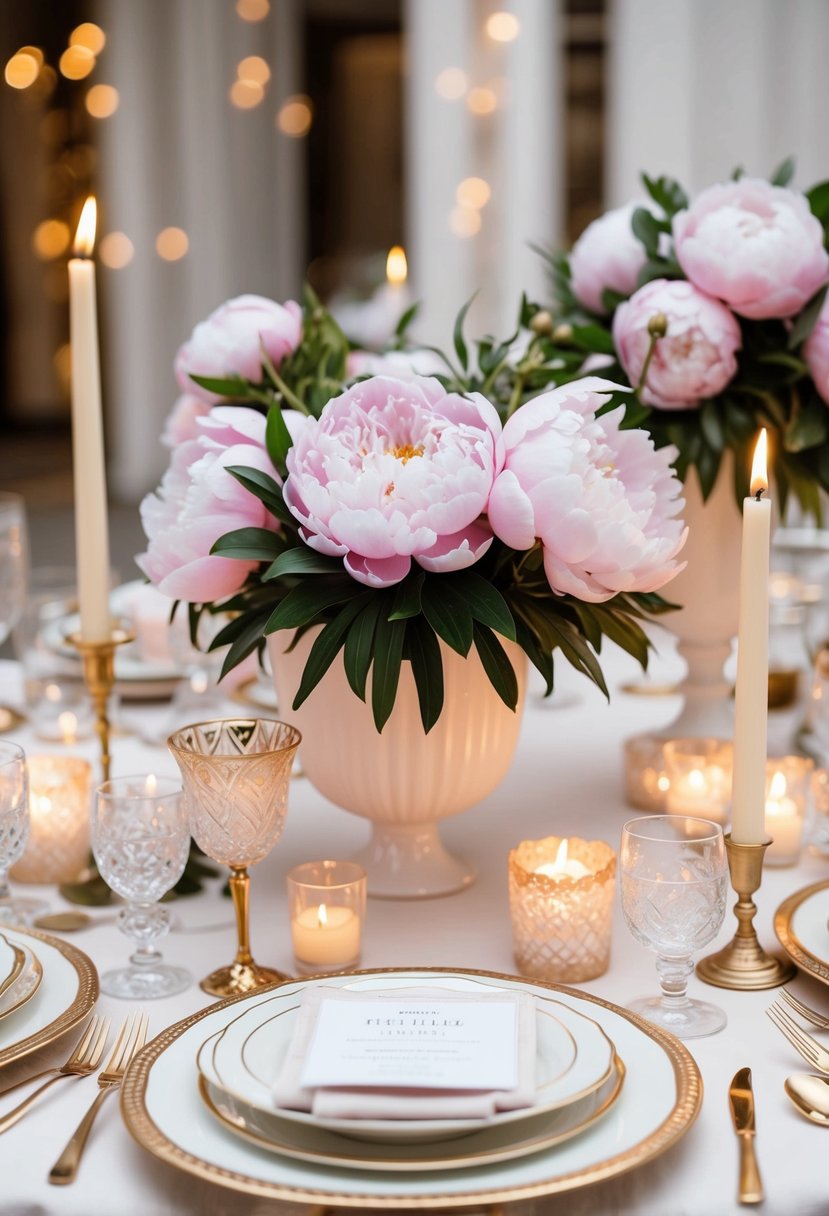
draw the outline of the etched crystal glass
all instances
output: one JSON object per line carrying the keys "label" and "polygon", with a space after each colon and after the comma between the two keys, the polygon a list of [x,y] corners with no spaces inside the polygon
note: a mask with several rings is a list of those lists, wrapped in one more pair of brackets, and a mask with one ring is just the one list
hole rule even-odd
{"label": "etched crystal glass", "polygon": [[662,994],[632,1001],[628,1008],[682,1038],[698,1037],[718,1032],[726,1023],[726,1015],[716,1006],[687,997],[687,983],[693,970],[692,955],[713,939],[723,923],[728,889],[728,868],[721,826],[703,819],[673,815],[645,817],[629,821],[622,830],[620,861],[622,906],[626,924],[637,941],[655,953]]}
{"label": "etched crystal glass", "polygon": [[301,739],[298,729],[277,720],[253,718],[230,718],[187,725],[169,737],[168,746],[179,767],[184,784],[190,829],[197,844],[210,858],[231,867],[229,883],[237,918],[238,947],[234,963],[212,973],[200,983],[209,994],[221,996],[245,993],[286,978],[281,972],[255,964],[249,947],[249,866],[263,859],[279,840],[284,826],[292,764]]}
{"label": "etched crystal glass", "polygon": [[18,897],[11,893],[8,881],[8,872],[11,866],[23,856],[29,838],[30,824],[30,813],[28,797],[28,774],[25,754],[22,748],[10,742],[0,742],[0,924],[30,924],[36,915],[48,909],[48,903],[42,900]]}
{"label": "etched crystal glass", "polygon": [[126,999],[158,998],[184,991],[192,982],[192,975],[185,969],[164,964],[155,942],[170,929],[170,911],[156,902],[178,881],[185,867],[189,851],[190,838],[181,785],[175,779],[148,775],[120,777],[105,783],[96,790],[92,819],[92,848],[99,871],[110,888],[128,902],[119,914],[119,929],[136,944],[128,967],[105,972],[101,977],[101,990],[109,995]]}

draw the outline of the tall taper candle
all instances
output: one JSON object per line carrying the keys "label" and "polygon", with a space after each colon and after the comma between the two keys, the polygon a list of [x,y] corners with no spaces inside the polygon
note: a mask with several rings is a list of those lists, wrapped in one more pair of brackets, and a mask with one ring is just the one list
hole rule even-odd
{"label": "tall taper candle", "polygon": [[735,844],[748,845],[759,844],[767,839],[765,827],[765,785],[767,738],[769,605],[768,596],[771,502],[762,497],[768,486],[766,429],[760,432],[755,450],[750,484],[751,496],[745,499],[743,509],[739,620],[735,706],[734,761],[732,796],[732,838]]}
{"label": "tall taper candle", "polygon": [[96,200],[92,196],[86,200],[76,232],[73,257],[69,262],[72,418],[76,552],[81,636],[83,641],[95,643],[107,640],[111,637],[109,602],[109,550],[96,297],[95,267],[92,259],[96,222]]}

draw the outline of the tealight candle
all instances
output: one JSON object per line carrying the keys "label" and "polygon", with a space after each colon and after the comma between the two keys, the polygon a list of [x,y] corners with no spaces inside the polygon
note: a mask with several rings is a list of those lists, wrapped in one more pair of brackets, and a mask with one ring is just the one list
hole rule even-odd
{"label": "tealight candle", "polygon": [[609,962],[616,855],[611,847],[602,841],[586,841],[575,838],[549,837],[539,841],[524,841],[510,852],[508,861],[510,905],[516,964],[521,973],[531,977],[562,982],[580,982],[604,974]]}
{"label": "tealight candle", "polygon": [[726,823],[730,804],[732,769],[732,746],[730,742],[713,738],[689,738],[665,742],[664,749],[668,786],[664,808],[669,814],[700,817],[722,824]]}
{"label": "tealight candle", "polygon": [[10,873],[15,880],[34,883],[57,883],[74,880],[88,862],[89,846],[89,810],[91,767],[88,762],[80,758],[39,755],[29,755],[27,759],[30,821],[29,836],[25,852]]}
{"label": "tealight candle", "polygon": [[765,829],[772,842],[766,852],[765,859],[768,864],[781,866],[795,864],[800,857],[805,817],[806,798],[814,762],[804,757],[791,756],[768,760],[767,766],[765,806]]}
{"label": "tealight candle", "polygon": [[296,966],[299,973],[310,974],[353,967],[359,962],[366,900],[366,873],[355,863],[326,860],[307,863],[294,868],[287,876],[291,933]]}

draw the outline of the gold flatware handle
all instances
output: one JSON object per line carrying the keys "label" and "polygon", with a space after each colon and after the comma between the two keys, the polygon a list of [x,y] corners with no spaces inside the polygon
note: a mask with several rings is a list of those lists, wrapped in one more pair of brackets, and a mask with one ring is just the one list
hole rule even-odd
{"label": "gold flatware handle", "polygon": [[4,1133],[17,1123],[34,1103],[38,1097],[42,1093],[62,1077],[68,1077],[75,1074],[56,1072],[56,1074],[35,1089],[19,1104],[0,1118],[0,1134]]}
{"label": "gold flatware handle", "polygon": [[742,1204],[758,1204],[764,1201],[764,1191],[755,1152],[753,1134],[738,1134],[740,1151],[738,1201]]}
{"label": "gold flatware handle", "polygon": [[50,1171],[48,1178],[49,1183],[56,1185],[66,1185],[74,1181],[88,1136],[99,1109],[109,1092],[117,1088],[114,1084],[101,1089]]}

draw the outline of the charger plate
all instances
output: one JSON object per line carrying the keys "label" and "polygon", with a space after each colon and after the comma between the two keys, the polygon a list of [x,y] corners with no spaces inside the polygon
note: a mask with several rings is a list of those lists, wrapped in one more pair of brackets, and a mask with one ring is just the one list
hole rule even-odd
{"label": "charger plate", "polygon": [[22,958],[21,970],[9,987],[0,996],[0,1019],[4,1019],[12,1014],[33,998],[42,981],[43,971],[41,963],[28,944],[21,941],[15,945]]}
{"label": "charger plate", "polygon": [[826,925],[829,914],[829,880],[824,880],[793,893],[778,908],[774,917],[774,930],[783,948],[798,967],[825,983],[829,985],[829,930]]}
{"label": "charger plate", "polygon": [[[702,1102],[702,1082],[696,1063],[681,1042],[628,1011],[578,990],[486,971],[393,968],[355,973],[359,976],[404,977],[416,985],[452,978],[481,977],[502,987],[548,997],[553,992],[573,1008],[596,1020],[614,1044],[627,1069],[623,1091],[606,1115],[581,1134],[563,1144],[508,1161],[442,1172],[384,1174],[369,1169],[343,1170],[294,1159],[253,1146],[221,1126],[198,1096],[195,1056],[203,1040],[238,1016],[242,1002],[258,1000],[269,993],[227,999],[196,1013],[164,1031],[141,1052],[130,1067],[122,1085],[121,1106],[127,1128],[136,1141],[155,1156],[183,1171],[238,1192],[300,1203],[332,1204],[365,1210],[438,1206],[458,1209],[488,1202],[507,1202],[572,1190],[621,1174],[650,1161],[674,1145],[694,1122]],[[284,990],[300,992],[305,985],[333,979],[329,976],[285,983]]]}
{"label": "charger plate", "polygon": [[[274,1116],[364,1140],[409,1142],[432,1141],[482,1130],[481,1119],[388,1120],[378,1119],[322,1119],[304,1111],[273,1108],[272,1089],[292,1039],[299,1007],[299,998],[279,991],[251,1006],[201,1046],[196,1064],[205,1079],[232,1100]],[[488,1128],[540,1115],[586,1097],[607,1083],[614,1065],[614,1047],[597,1023],[552,999],[536,997],[536,1049],[535,1072],[536,1099],[531,1107],[499,1112],[486,1122]],[[370,978],[337,984],[350,991],[407,990],[407,981],[397,984],[387,978]],[[435,991],[457,992],[494,991],[491,983],[467,979],[428,986]]]}
{"label": "charger plate", "polygon": [[74,946],[59,939],[33,929],[4,928],[3,933],[9,942],[35,954],[42,969],[42,978],[36,991],[31,998],[0,1021],[0,1067],[40,1051],[52,1044],[81,1021],[90,1011],[98,998],[99,988],[97,971],[89,958]]}
{"label": "charger plate", "polygon": [[12,946],[0,931],[0,998],[7,992],[17,979],[23,967],[25,960],[25,956],[22,950],[16,945]]}

